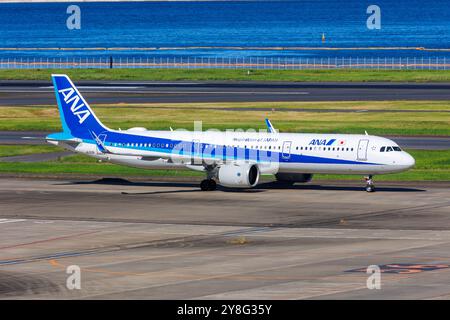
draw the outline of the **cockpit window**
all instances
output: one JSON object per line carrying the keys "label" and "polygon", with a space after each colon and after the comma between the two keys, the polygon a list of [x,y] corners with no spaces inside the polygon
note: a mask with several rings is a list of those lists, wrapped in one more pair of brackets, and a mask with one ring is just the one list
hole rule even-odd
{"label": "cockpit window", "polygon": [[384,146],[380,148],[380,152],[385,152],[398,151],[402,151],[400,147],[396,146]]}

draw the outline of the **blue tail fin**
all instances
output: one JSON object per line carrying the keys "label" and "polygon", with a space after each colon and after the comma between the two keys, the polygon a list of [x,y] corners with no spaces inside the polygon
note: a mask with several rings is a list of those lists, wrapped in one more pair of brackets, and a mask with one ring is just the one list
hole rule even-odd
{"label": "blue tail fin", "polygon": [[76,138],[85,139],[92,139],[91,131],[98,134],[110,130],[102,124],[95,115],[92,110],[67,75],[52,75],[53,83],[63,129],[63,132]]}

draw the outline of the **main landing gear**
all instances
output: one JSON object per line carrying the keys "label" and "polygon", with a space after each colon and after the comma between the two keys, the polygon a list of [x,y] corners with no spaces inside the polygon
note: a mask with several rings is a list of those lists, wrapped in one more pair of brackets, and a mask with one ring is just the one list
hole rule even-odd
{"label": "main landing gear", "polygon": [[205,179],[200,183],[200,187],[202,191],[212,191],[216,190],[217,186],[215,180],[211,179]]}
{"label": "main landing gear", "polygon": [[365,188],[367,192],[375,192],[375,187],[372,179],[372,175],[370,175],[365,177],[366,182],[366,186]]}

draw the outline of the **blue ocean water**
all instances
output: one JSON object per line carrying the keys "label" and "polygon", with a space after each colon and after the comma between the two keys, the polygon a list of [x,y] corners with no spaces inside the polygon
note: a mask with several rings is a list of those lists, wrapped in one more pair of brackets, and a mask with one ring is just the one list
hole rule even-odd
{"label": "blue ocean water", "polygon": [[[361,0],[334,1],[328,0],[305,0],[301,1],[219,1],[163,2],[83,3],[76,3],[81,9],[81,30],[69,30],[66,25],[68,3],[0,4],[0,48],[109,48],[113,47],[130,48],[134,47],[159,48],[158,50],[142,51],[123,50],[106,51],[101,49],[89,51],[72,50],[30,51],[0,50],[0,56],[50,56],[54,57],[119,55],[130,56],[214,56],[227,57],[242,56],[309,57],[372,56],[393,57],[450,56],[450,51],[396,50],[233,50],[217,47],[308,47],[313,48],[330,47],[334,48],[369,47],[421,47],[437,49],[450,49],[450,5],[448,0],[379,0],[375,1]],[[366,27],[367,7],[374,3],[381,7],[381,30],[370,30]],[[198,49],[188,48],[198,46],[207,48]],[[327,41],[322,42],[322,33]],[[177,49],[160,49],[169,47]]]}

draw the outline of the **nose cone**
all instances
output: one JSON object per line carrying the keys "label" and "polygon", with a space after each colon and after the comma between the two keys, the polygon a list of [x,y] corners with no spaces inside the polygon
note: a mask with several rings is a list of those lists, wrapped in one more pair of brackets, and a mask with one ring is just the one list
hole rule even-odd
{"label": "nose cone", "polygon": [[410,169],[410,168],[414,167],[415,163],[415,159],[409,154],[405,152],[404,152],[402,161],[402,165],[405,166],[406,169]]}

